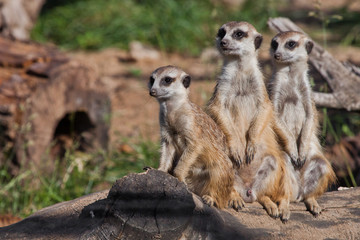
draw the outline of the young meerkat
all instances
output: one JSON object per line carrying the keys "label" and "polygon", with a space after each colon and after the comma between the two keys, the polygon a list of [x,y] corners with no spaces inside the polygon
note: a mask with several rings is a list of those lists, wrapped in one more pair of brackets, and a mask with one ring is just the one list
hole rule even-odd
{"label": "young meerkat", "polygon": [[318,132],[318,126],[317,111],[312,96],[312,92],[308,76],[308,57],[313,47],[313,43],[307,36],[302,33],[293,31],[278,33],[272,40],[271,45],[270,53],[273,59],[274,67],[274,72],[270,82],[269,89],[275,112],[277,124],[282,131],[286,141],[285,149],[288,159],[288,171],[291,175],[292,183],[292,201],[304,201],[307,208],[315,217],[322,211],[316,200],[316,198],[325,192],[329,184],[334,182],[335,176],[330,163],[324,156],[317,136]]}
{"label": "young meerkat", "polygon": [[157,69],[151,74],[149,84],[150,95],[157,98],[160,105],[161,153],[159,170],[170,173],[176,177],[181,181],[186,183],[190,190],[202,197],[205,203],[211,206],[215,205],[221,209],[228,206],[237,210],[241,208],[244,204],[240,196],[234,188],[234,172],[231,161],[228,157],[226,153],[225,137],[214,121],[199,107],[191,102],[188,97],[188,90],[191,80],[190,76],[181,69],[173,66],[165,66]]}
{"label": "young meerkat", "polygon": [[282,221],[287,221],[290,216],[289,206],[290,188],[286,175],[285,162],[281,155],[281,151],[273,129],[274,123],[273,108],[268,96],[263,77],[258,65],[257,52],[262,42],[262,37],[251,24],[244,22],[230,22],[225,24],[219,29],[216,39],[217,47],[224,59],[222,72],[218,79],[213,95],[208,104],[207,111],[224,132],[228,148],[228,152],[236,170],[236,178],[235,187],[245,201],[250,202],[257,200],[265,208],[269,215],[275,218],[280,216]]}

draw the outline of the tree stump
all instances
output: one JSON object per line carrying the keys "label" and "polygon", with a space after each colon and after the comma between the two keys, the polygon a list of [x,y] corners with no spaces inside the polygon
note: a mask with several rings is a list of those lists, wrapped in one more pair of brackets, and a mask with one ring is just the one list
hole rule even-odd
{"label": "tree stump", "polygon": [[307,211],[303,203],[291,204],[291,218],[285,225],[278,219],[272,219],[258,203],[250,204],[238,212],[231,210],[220,210],[203,204],[200,198],[188,191],[185,185],[167,173],[155,170],[148,170],[147,172],[138,174],[131,174],[117,181],[111,189],[89,195],[70,201],[57,204],[43,209],[29,217],[17,223],[0,229],[0,235],[2,239],[132,239],[218,239],[323,239],[356,239],[360,234],[359,222],[360,210],[360,188],[325,193],[318,201],[325,209],[319,217],[315,218]]}
{"label": "tree stump", "polygon": [[0,159],[0,162],[14,155],[13,161],[15,165],[32,163],[37,168],[47,169],[53,165],[48,155],[55,156],[62,155],[67,147],[78,145],[78,149],[83,151],[94,150],[98,148],[106,148],[108,140],[108,134],[109,124],[106,119],[110,116],[110,100],[99,79],[96,69],[78,62],[73,61],[55,48],[32,43],[26,43],[0,38],[0,145],[3,155]]}

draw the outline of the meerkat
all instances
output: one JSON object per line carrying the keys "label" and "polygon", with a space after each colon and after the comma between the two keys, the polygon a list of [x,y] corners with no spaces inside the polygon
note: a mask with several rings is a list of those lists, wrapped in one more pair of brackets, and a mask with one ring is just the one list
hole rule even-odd
{"label": "meerkat", "polygon": [[280,216],[282,221],[287,221],[290,216],[289,206],[290,188],[286,175],[285,162],[281,155],[281,150],[272,127],[275,123],[272,105],[268,96],[262,73],[258,65],[257,52],[262,42],[262,37],[251,24],[244,22],[229,22],[220,27],[216,39],[217,47],[224,59],[222,72],[218,79],[213,95],[207,104],[207,112],[215,121],[225,134],[229,157],[233,162],[236,173],[235,187],[245,202],[253,202],[257,200],[265,208],[269,215],[275,218]]}
{"label": "meerkat", "polygon": [[199,107],[190,101],[188,95],[188,91],[191,81],[191,77],[180,68],[173,66],[165,66],[157,69],[150,75],[149,88],[150,95],[157,98],[160,106],[160,114],[159,114],[161,134],[161,156],[158,170],[171,173],[181,181],[186,183],[190,190],[202,197],[203,201],[211,206],[215,206],[222,208],[229,206],[237,210],[244,206],[244,202],[234,188],[234,172],[231,161],[228,157],[226,153],[225,137],[214,121]]}
{"label": "meerkat", "polygon": [[277,125],[282,131],[286,141],[285,150],[287,154],[288,163],[288,171],[291,175],[292,183],[292,194],[291,201],[304,201],[307,208],[315,217],[321,213],[321,208],[315,199],[325,192],[329,184],[334,182],[335,176],[330,163],[325,157],[322,151],[318,138],[318,126],[317,111],[312,96],[312,92],[308,76],[308,56],[311,52],[313,47],[313,43],[307,36],[302,33],[293,31],[278,33],[272,40],[270,51],[274,65],[274,71],[269,86],[270,95],[273,103]]}

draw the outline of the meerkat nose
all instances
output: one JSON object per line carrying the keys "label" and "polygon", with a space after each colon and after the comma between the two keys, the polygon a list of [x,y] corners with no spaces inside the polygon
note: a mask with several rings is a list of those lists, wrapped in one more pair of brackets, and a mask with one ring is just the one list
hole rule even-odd
{"label": "meerkat nose", "polygon": [[157,94],[155,89],[151,89],[149,93],[150,95],[151,96],[156,97],[157,95]]}
{"label": "meerkat nose", "polygon": [[281,54],[280,53],[276,53],[275,52],[274,57],[276,60],[280,60],[281,56]]}
{"label": "meerkat nose", "polygon": [[227,47],[228,43],[228,41],[226,40],[221,40],[220,45],[223,47]]}
{"label": "meerkat nose", "polygon": [[250,188],[249,191],[248,189],[246,193],[247,197],[250,197],[252,194],[252,190]]}

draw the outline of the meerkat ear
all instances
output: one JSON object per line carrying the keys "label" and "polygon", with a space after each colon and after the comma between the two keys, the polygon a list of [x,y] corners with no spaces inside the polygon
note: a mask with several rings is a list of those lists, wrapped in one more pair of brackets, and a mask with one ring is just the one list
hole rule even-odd
{"label": "meerkat ear", "polygon": [[263,39],[262,35],[258,35],[258,37],[257,35],[254,41],[255,47],[256,50],[259,49],[262,43]]}
{"label": "meerkat ear", "polygon": [[189,75],[187,75],[184,77],[182,82],[184,87],[187,88],[190,86],[191,78]]}
{"label": "meerkat ear", "polygon": [[307,53],[310,54],[312,50],[314,45],[312,41],[310,40],[306,43],[306,47],[305,45]]}

